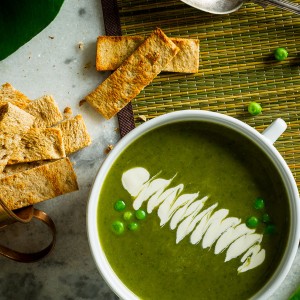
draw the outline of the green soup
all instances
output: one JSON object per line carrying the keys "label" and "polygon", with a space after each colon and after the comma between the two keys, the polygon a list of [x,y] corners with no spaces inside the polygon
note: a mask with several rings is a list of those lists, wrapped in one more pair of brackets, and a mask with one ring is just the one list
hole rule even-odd
{"label": "green soup", "polygon": [[[245,137],[225,128],[203,122],[184,122],[167,125],[144,134],[125,149],[114,163],[108,173],[100,193],[98,209],[98,227],[101,244],[111,267],[124,284],[138,296],[143,299],[246,299],[254,295],[268,280],[279,263],[287,242],[289,227],[289,210],[286,192],[276,169],[263,152]],[[195,244],[191,243],[191,233],[187,234],[180,242],[176,243],[176,229],[171,230],[169,221],[161,227],[157,207],[143,219],[135,218],[133,204],[134,199],[121,183],[124,172],[137,167],[145,168],[153,178],[173,179],[167,189],[183,184],[183,189],[176,195],[199,193],[198,199],[208,196],[202,211],[217,203],[217,209],[229,209],[228,217],[239,218],[243,224],[253,215],[259,221],[254,232],[262,236],[262,240],[256,242],[265,252],[265,258],[261,264],[244,272],[238,272],[244,253],[226,262],[227,249],[215,255],[216,241],[205,249],[201,241]],[[111,229],[115,221],[124,223],[124,232],[117,234]],[[115,202],[122,199],[127,206],[118,210],[114,208]],[[258,196],[264,200],[264,207],[254,207]],[[139,208],[147,212],[147,200]],[[135,222],[134,230],[127,229]],[[173,216],[183,205],[172,212]],[[187,219],[183,217],[181,222]]]}

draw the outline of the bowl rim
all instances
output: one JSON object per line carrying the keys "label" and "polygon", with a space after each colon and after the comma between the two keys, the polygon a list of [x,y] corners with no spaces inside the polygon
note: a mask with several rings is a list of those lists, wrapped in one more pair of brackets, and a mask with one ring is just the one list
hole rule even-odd
{"label": "bowl rim", "polygon": [[140,299],[134,293],[125,286],[112,269],[102,249],[98,232],[97,223],[98,200],[104,179],[117,157],[132,143],[142,135],[154,129],[167,124],[188,121],[207,121],[223,125],[239,132],[249,138],[269,156],[280,174],[287,190],[288,195],[291,220],[288,242],[284,253],[279,264],[269,280],[253,297],[253,299],[265,299],[271,296],[283,281],[291,267],[297,252],[300,233],[300,215],[299,192],[294,178],[287,164],[278,151],[269,140],[251,126],[233,117],[219,113],[201,110],[184,110],[165,114],[148,121],[138,126],[121,139],[114,148],[108,155],[99,169],[95,178],[88,200],[86,218],[88,241],[93,259],[100,274],[115,294],[122,299]]}

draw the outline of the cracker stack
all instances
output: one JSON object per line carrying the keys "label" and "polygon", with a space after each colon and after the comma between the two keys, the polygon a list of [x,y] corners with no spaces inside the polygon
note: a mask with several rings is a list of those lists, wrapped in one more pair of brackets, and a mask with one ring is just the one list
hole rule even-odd
{"label": "cracker stack", "polygon": [[[116,70],[139,46],[144,42],[146,38],[142,36],[99,36],[97,40],[96,69],[99,71]],[[169,38],[180,50],[176,56],[166,65],[163,67],[162,72],[196,73],[199,67],[199,39],[175,38]]]}
{"label": "cracker stack", "polygon": [[91,141],[81,114],[67,120],[63,120],[63,116],[53,98],[47,95],[33,101],[29,100],[25,95],[13,88],[10,84],[6,83],[0,89],[0,195],[0,199],[12,210],[37,203],[78,189],[77,179],[72,164],[67,156],[89,145]]}
{"label": "cracker stack", "polygon": [[140,36],[124,37],[99,37],[97,41],[97,49],[96,66],[97,70],[116,70],[93,91],[84,99],[108,120],[115,115],[142,91],[146,86],[150,84],[153,80],[161,71],[191,73],[197,73],[199,66],[199,41],[194,39],[189,39],[175,38],[171,39],[166,36],[161,29],[156,28],[149,37],[145,38]]}

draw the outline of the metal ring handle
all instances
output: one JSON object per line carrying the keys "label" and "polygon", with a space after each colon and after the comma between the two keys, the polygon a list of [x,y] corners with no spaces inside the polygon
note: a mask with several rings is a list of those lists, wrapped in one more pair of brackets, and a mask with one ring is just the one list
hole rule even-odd
{"label": "metal ring handle", "polygon": [[6,226],[16,222],[26,223],[30,222],[33,216],[34,209],[32,205],[30,206],[19,209],[13,211],[8,208],[4,202],[0,199],[0,229]]}
{"label": "metal ring handle", "polygon": [[[16,217],[22,221],[20,222],[26,223],[31,220],[32,216],[46,224],[50,228],[52,235],[52,240],[50,244],[45,248],[40,251],[32,253],[25,253],[19,252],[2,245],[0,245],[0,254],[10,259],[20,262],[24,262],[28,263],[37,261],[43,258],[51,252],[55,245],[56,239],[56,228],[54,223],[52,219],[44,212],[40,210],[36,209],[32,207],[28,209],[32,212],[27,219],[23,219],[18,216]],[[15,215],[12,211],[8,212],[6,211],[10,218],[9,221],[13,221]],[[19,220],[15,219],[14,222]]]}

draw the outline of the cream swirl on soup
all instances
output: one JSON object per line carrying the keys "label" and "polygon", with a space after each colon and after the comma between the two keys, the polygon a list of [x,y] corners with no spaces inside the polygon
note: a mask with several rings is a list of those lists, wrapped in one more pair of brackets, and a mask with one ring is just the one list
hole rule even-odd
{"label": "cream swirl on soup", "polygon": [[145,168],[138,167],[125,171],[122,176],[122,185],[130,194],[134,198],[133,207],[137,211],[147,200],[147,212],[152,213],[155,208],[158,208],[157,213],[160,220],[160,225],[163,226],[170,221],[170,228],[176,231],[176,243],[178,243],[190,233],[190,244],[197,244],[201,242],[202,249],[211,248],[215,243],[214,253],[218,254],[226,250],[225,262],[238,257],[242,256],[241,260],[242,264],[238,269],[239,273],[245,272],[262,264],[265,259],[265,250],[261,248],[260,244],[264,235],[256,233],[254,229],[248,228],[239,218],[233,217],[228,217],[229,209],[217,209],[218,202],[206,207],[206,203],[208,196],[199,199],[199,193],[187,194],[183,194],[184,186],[182,183],[170,188],[170,185],[175,176],[169,179],[158,178],[159,174],[151,177],[149,172]]}

